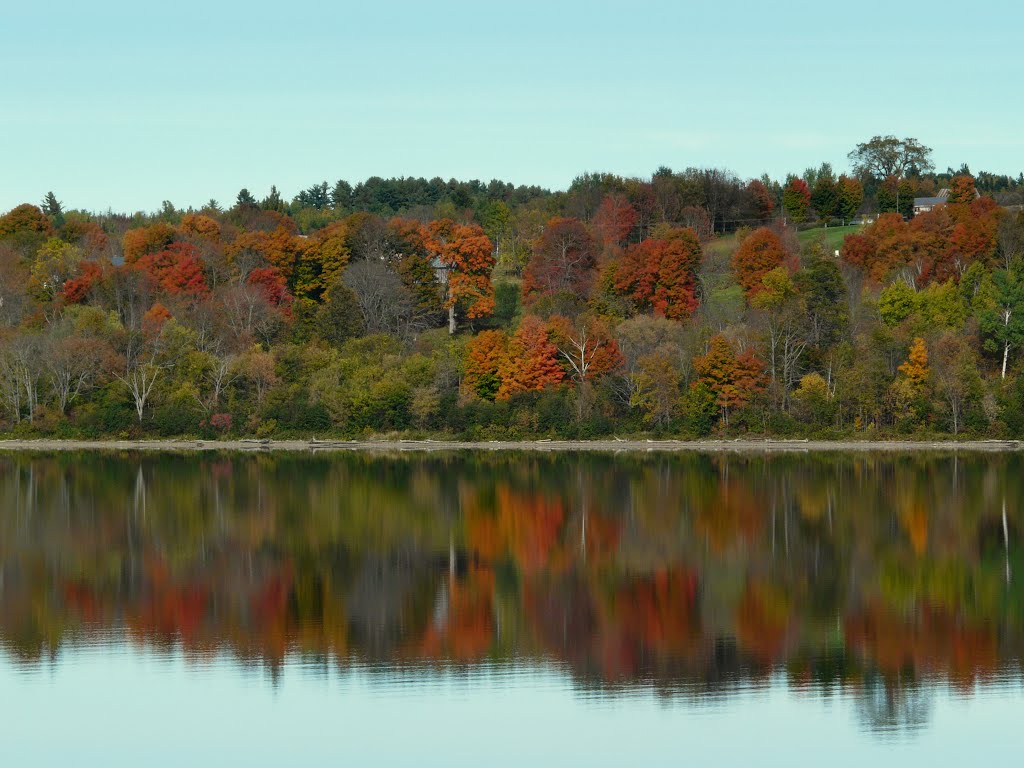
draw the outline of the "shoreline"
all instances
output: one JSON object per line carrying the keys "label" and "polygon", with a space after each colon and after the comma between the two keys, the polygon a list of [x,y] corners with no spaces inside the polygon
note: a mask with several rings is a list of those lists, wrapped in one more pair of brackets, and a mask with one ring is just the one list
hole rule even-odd
{"label": "shoreline", "polygon": [[579,440],[490,441],[398,440],[335,441],[331,440],[187,440],[181,439],[99,440],[11,439],[0,441],[0,452],[100,451],[179,452],[290,452],[294,453],[361,452],[523,451],[542,452],[687,452],[704,453],[723,452],[746,453],[825,452],[914,452],[947,451],[1004,453],[1024,450],[1024,440],[943,441],[853,440],[779,440],[761,439],[711,440],[629,440],[623,439]]}

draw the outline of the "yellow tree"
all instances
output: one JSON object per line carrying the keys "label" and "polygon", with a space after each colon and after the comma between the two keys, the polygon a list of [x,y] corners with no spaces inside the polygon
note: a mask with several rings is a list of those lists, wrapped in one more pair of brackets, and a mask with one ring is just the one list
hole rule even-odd
{"label": "yellow tree", "polygon": [[925,341],[918,337],[913,340],[910,348],[907,361],[900,365],[898,369],[907,379],[917,392],[923,391],[926,386],[930,373],[928,351]]}
{"label": "yellow tree", "polygon": [[319,230],[299,245],[293,280],[295,296],[302,302],[319,303],[323,301],[331,287],[335,285],[351,257],[351,249],[349,243],[350,233],[346,221],[336,221]]}
{"label": "yellow tree", "polygon": [[893,384],[891,389],[894,411],[896,418],[905,422],[910,418],[923,419],[927,416],[929,383],[931,376],[927,347],[923,338],[917,337],[912,341],[907,360],[897,368],[901,375]]}

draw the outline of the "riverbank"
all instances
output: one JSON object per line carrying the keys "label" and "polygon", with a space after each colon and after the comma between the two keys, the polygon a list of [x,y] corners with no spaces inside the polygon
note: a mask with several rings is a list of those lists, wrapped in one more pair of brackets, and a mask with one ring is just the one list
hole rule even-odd
{"label": "riverbank", "polygon": [[1024,442],[1015,440],[955,441],[855,441],[776,440],[754,439],[678,441],[674,440],[639,440],[609,439],[588,441],[570,440],[503,441],[381,440],[351,441],[316,440],[186,440],[182,439],[150,440],[86,440],[14,439],[0,441],[0,451],[78,451],[83,450],[165,452],[206,452],[229,451],[258,452],[335,452],[348,451],[371,452],[503,451],[682,452],[785,452],[846,451],[857,452],[956,451],[1009,452],[1023,450]]}

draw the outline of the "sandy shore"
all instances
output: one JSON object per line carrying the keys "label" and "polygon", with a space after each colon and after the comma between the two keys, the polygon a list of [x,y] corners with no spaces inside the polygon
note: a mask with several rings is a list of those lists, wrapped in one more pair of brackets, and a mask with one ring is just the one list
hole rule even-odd
{"label": "sandy shore", "polygon": [[376,440],[354,441],[312,440],[239,440],[223,441],[201,440],[29,440],[0,440],[0,451],[77,451],[81,450],[190,452],[233,451],[272,451],[305,452],[353,451],[368,452],[504,451],[697,452],[745,452],[876,451],[894,452],[909,451],[971,451],[1004,452],[1021,450],[1024,446],[1022,441],[843,441],[767,440],[750,439],[684,441],[666,440],[624,440],[564,441],[558,440],[473,442],[467,441],[415,440]]}

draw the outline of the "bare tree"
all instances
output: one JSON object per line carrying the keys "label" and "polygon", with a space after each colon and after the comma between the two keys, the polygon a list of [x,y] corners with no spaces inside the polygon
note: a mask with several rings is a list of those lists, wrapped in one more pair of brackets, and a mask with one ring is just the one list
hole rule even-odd
{"label": "bare tree", "polygon": [[1003,268],[1009,270],[1015,260],[1024,258],[1024,209],[1014,213],[1007,213],[1000,221],[998,232],[998,244]]}
{"label": "bare tree", "polygon": [[145,408],[148,402],[154,386],[163,373],[174,365],[173,356],[169,355],[166,346],[166,324],[160,331],[152,335],[139,332],[130,332],[126,335],[123,360],[123,373],[114,372],[115,377],[127,386],[132,397],[139,422],[143,420]]}
{"label": "bare tree", "polygon": [[367,333],[389,333],[401,337],[415,334],[429,327],[431,318],[428,312],[417,306],[412,296],[402,283],[401,278],[380,261],[364,260],[350,265],[344,273],[343,281],[355,294],[364,320]]}
{"label": "bare tree", "polygon": [[220,292],[219,297],[227,326],[233,339],[235,348],[242,348],[249,345],[254,338],[269,344],[277,333],[283,323],[279,313],[267,300],[264,294],[258,287],[249,285],[232,285]]}
{"label": "bare tree", "polygon": [[38,333],[22,333],[6,341],[0,349],[0,395],[7,405],[15,422],[21,422],[24,410],[30,424],[34,422],[34,414],[39,402],[38,387],[42,372],[41,340]]}
{"label": "bare tree", "polygon": [[44,363],[48,384],[61,414],[65,413],[69,405],[84,391],[92,387],[99,378],[109,369],[113,351],[107,343],[99,339],[67,334],[59,326],[55,326],[46,344],[44,352]]}
{"label": "bare tree", "polygon": [[14,248],[7,243],[0,243],[0,325],[15,327],[20,323],[31,302],[27,294],[29,274]]}
{"label": "bare tree", "polygon": [[234,360],[231,373],[235,376],[243,378],[251,384],[255,392],[255,397],[257,404],[262,404],[266,394],[272,387],[279,383],[279,378],[276,373],[276,360],[273,352],[265,350],[256,345]]}
{"label": "bare tree", "polygon": [[202,378],[207,393],[205,397],[201,394],[196,394],[196,399],[204,410],[208,413],[219,407],[220,401],[226,390],[241,374],[237,363],[238,359],[237,355],[221,352],[219,348],[206,351],[208,359],[208,365],[203,369]]}

